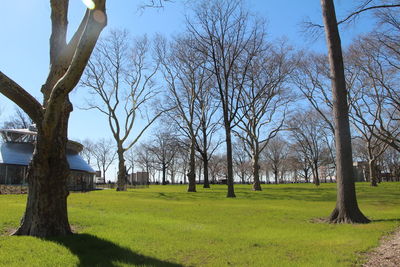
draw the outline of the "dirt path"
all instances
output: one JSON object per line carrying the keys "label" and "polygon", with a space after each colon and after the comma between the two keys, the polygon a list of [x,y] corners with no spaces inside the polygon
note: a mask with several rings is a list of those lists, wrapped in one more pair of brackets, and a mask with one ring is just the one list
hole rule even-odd
{"label": "dirt path", "polygon": [[378,267],[376,266],[385,267],[396,267],[400,266],[400,227],[395,233],[383,239],[378,247],[374,250],[368,254],[368,261],[361,266],[365,267]]}

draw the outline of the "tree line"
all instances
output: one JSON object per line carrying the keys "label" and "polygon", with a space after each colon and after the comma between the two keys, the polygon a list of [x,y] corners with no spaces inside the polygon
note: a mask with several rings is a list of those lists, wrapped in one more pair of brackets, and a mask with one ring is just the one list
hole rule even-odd
{"label": "tree line", "polygon": [[[50,73],[41,90],[43,97],[42,104],[6,75],[0,72],[0,92],[18,105],[36,124],[38,130],[36,148],[28,173],[29,192],[26,211],[21,226],[15,234],[40,236],[63,235],[71,233],[67,213],[67,192],[65,184],[69,171],[65,156],[69,115],[72,110],[69,94],[79,83],[92,93],[93,98],[87,99],[87,108],[97,110],[106,116],[115,143],[118,160],[118,191],[126,190],[126,168],[125,155],[138,141],[146,130],[159,118],[167,125],[167,134],[156,134],[149,151],[160,161],[164,180],[176,154],[170,155],[176,146],[169,138],[185,144],[185,150],[188,157],[184,164],[190,192],[196,192],[196,156],[203,161],[204,170],[211,170],[210,160],[218,145],[224,145],[224,160],[226,164],[227,197],[235,197],[234,184],[234,149],[242,148],[247,160],[242,161],[250,164],[254,190],[261,190],[260,159],[263,151],[280,150],[273,145],[281,138],[286,139],[284,143],[298,143],[297,153],[303,154],[301,161],[310,169],[315,183],[319,183],[318,166],[324,157],[331,158],[336,170],[337,189],[337,204],[329,219],[336,223],[365,223],[369,221],[358,208],[353,177],[351,131],[355,133],[368,158],[372,184],[376,185],[376,163],[389,146],[398,154],[398,81],[399,29],[397,5],[376,5],[371,1],[366,1],[343,21],[337,22],[333,0],[320,0],[329,56],[294,50],[289,44],[268,39],[264,20],[250,13],[239,0],[201,1],[194,5],[192,16],[188,17],[185,32],[173,38],[158,37],[151,43],[146,36],[127,43],[127,32],[115,31],[98,41],[100,33],[107,24],[106,0],[95,0],[70,41],[66,39],[68,24],[68,0],[51,1]],[[379,23],[374,32],[360,38],[347,50],[342,50],[338,25],[364,12],[376,9]],[[299,112],[301,100],[309,102],[310,112]],[[223,141],[215,140],[220,130]],[[156,80],[163,80],[162,85],[157,85]],[[151,6],[164,3],[153,1]],[[132,137],[134,126],[136,135]]]}

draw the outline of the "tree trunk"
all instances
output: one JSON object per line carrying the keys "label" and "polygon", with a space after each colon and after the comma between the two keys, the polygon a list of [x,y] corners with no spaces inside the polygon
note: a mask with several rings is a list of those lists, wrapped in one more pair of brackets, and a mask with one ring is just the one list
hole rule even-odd
{"label": "tree trunk", "polygon": [[190,149],[189,167],[189,171],[187,175],[189,183],[187,191],[190,192],[196,192],[196,175],[195,156],[195,139],[192,137]]}
{"label": "tree trunk", "polygon": [[275,184],[278,184],[279,183],[278,178],[278,170],[274,170],[274,172]]}
{"label": "tree trunk", "polygon": [[127,189],[127,176],[125,162],[124,155],[124,151],[121,146],[118,146],[117,152],[118,156],[118,160],[119,160],[118,164],[118,168],[117,187],[116,191],[126,191]]}
{"label": "tree trunk", "polygon": [[202,125],[203,143],[203,150],[202,157],[204,166],[203,167],[204,184],[203,187],[206,188],[210,188],[209,178],[208,163],[209,163],[207,147],[208,147],[207,134],[207,128],[205,124],[205,121],[203,121]]}
{"label": "tree trunk", "polygon": [[227,184],[228,188],[227,197],[230,198],[235,198],[234,188],[233,169],[233,163],[232,150],[231,131],[229,126],[225,125],[226,138],[227,154]]}
{"label": "tree trunk", "polygon": [[358,206],[356,196],[354,179],[353,174],[351,140],[348,112],[347,95],[342,54],[340,37],[337,24],[333,0],[321,0],[321,4],[327,42],[332,81],[333,108],[335,128],[336,160],[337,198],[336,207],[330,216],[329,221],[333,223],[367,223],[371,221],[363,215]]}
{"label": "tree trunk", "polygon": [[166,185],[167,184],[166,181],[166,168],[167,170],[166,165],[164,162],[162,165],[162,185]]}
{"label": "tree trunk", "polygon": [[67,180],[69,176],[69,167],[66,156],[67,136],[67,128],[71,106],[67,100],[64,108],[63,115],[59,122],[51,133],[45,132],[40,125],[38,125],[37,142],[31,163],[29,164],[27,177],[29,190],[26,209],[20,226],[13,235],[27,235],[39,237],[62,236],[72,234],[68,220],[67,205],[67,198],[69,194],[67,187]]}
{"label": "tree trunk", "polygon": [[369,172],[370,179],[371,183],[371,186],[377,187],[378,186],[377,182],[378,182],[376,171],[376,160],[370,158],[368,162]]}
{"label": "tree trunk", "polygon": [[316,186],[319,186],[320,185],[320,181],[318,167],[318,162],[316,161],[314,161],[314,169],[313,167],[314,173],[314,182]]}
{"label": "tree trunk", "polygon": [[260,168],[259,162],[259,158],[257,154],[258,153],[254,153],[253,157],[252,155],[253,171],[253,180],[254,178],[253,186],[253,190],[256,191],[262,191],[260,180],[260,176],[259,172]]}
{"label": "tree trunk", "polygon": [[204,153],[203,158],[203,165],[204,163],[203,169],[204,183],[203,188],[210,188],[209,176],[208,163],[208,157],[207,153]]}

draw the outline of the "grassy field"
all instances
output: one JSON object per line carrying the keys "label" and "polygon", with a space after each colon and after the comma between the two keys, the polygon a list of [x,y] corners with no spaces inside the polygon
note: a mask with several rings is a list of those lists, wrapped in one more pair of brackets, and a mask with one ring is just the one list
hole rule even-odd
{"label": "grassy field", "polygon": [[122,192],[107,190],[84,193],[71,193],[69,200],[69,212],[70,222],[78,234],[65,238],[43,239],[28,237],[10,237],[5,234],[17,226],[25,206],[26,195],[0,195],[0,266],[7,266],[273,266],[350,266],[362,263],[365,252],[377,246],[380,237],[387,234],[400,225],[400,183],[383,183],[377,189],[363,183],[356,186],[361,209],[373,222],[366,225],[335,225],[311,222],[314,218],[327,217],[332,210],[335,202],[335,184],[323,184],[318,188],[312,185],[299,184],[293,185],[266,185],[263,192],[252,192],[249,185],[236,185],[237,199],[226,199],[226,186],[219,185],[207,190],[198,187],[198,193],[185,193],[185,186],[152,186],[148,189],[139,189]]}

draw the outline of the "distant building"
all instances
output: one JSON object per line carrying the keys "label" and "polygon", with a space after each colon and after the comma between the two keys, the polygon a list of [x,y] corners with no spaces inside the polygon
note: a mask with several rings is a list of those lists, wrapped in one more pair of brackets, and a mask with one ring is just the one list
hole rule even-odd
{"label": "distant building", "polygon": [[[27,184],[26,177],[27,169],[32,157],[37,133],[35,128],[31,127],[30,129],[6,129],[0,130],[0,133],[3,140],[0,150],[0,184],[7,185],[16,185]],[[67,185],[69,190],[90,190],[94,189],[94,180],[95,172],[83,159],[79,154],[83,148],[81,144],[70,140],[67,145],[67,159],[71,170]]]}

